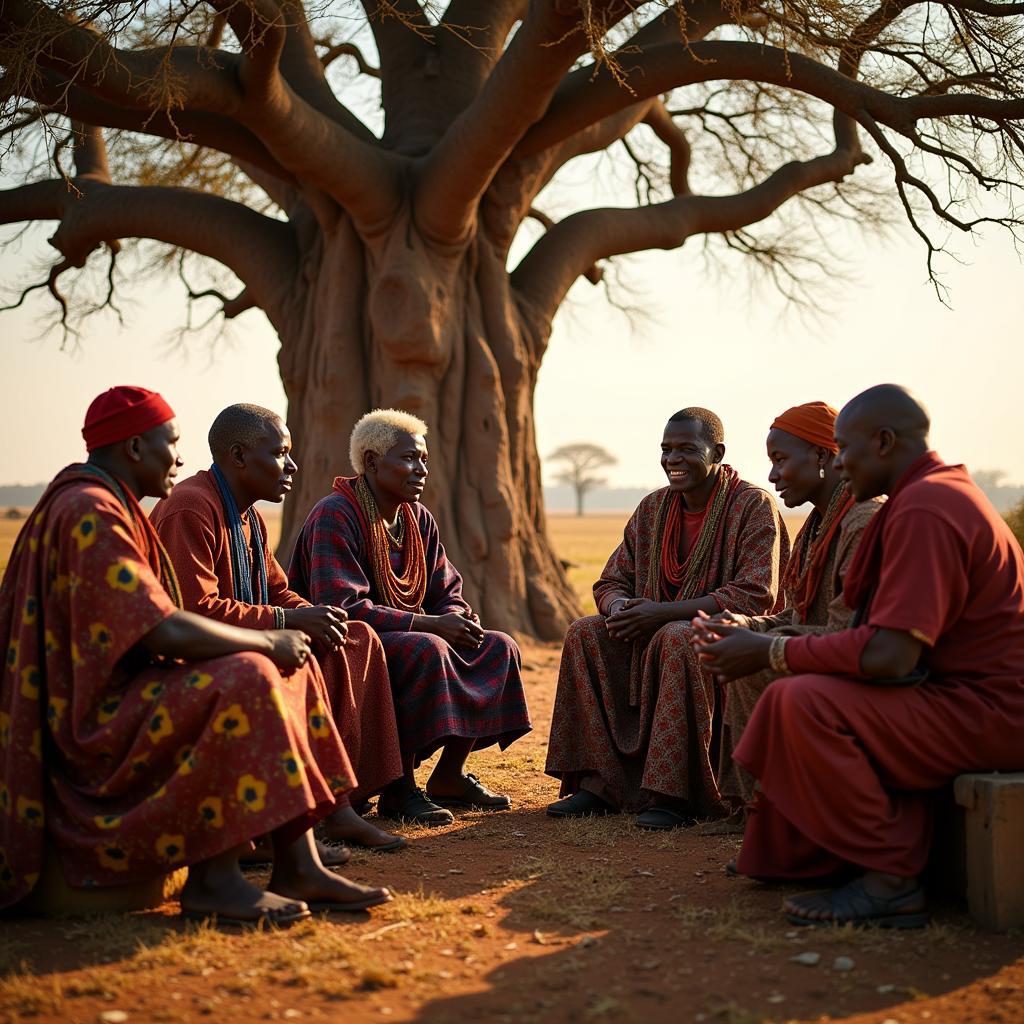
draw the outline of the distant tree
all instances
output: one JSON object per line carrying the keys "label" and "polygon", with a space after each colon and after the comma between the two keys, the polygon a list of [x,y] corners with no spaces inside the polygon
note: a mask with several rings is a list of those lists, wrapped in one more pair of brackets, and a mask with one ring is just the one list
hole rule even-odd
{"label": "distant tree", "polygon": [[998,510],[1004,513],[1015,506],[1024,496],[1024,486],[1006,483],[1007,474],[1004,470],[992,469],[984,469],[976,471],[971,471],[972,478]]}
{"label": "distant tree", "polygon": [[9,520],[19,520],[25,517],[21,510],[15,507],[9,507],[5,514],[5,518]]}
{"label": "distant tree", "polygon": [[595,471],[616,464],[616,458],[599,445],[588,443],[575,443],[560,447],[549,456],[549,460],[566,462],[566,467],[556,473],[555,478],[558,482],[568,484],[574,488],[576,499],[576,515],[582,517],[584,498],[587,492],[607,482],[605,477],[593,475]]}

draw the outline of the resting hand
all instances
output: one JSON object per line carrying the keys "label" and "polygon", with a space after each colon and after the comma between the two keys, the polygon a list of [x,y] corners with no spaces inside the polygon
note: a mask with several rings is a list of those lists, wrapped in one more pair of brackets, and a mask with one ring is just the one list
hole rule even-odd
{"label": "resting hand", "polygon": [[315,641],[330,650],[339,650],[345,645],[348,629],[347,614],[343,609],[330,606],[312,606],[285,610],[285,626],[289,629],[296,629],[306,632]]}
{"label": "resting hand", "polygon": [[477,620],[466,616],[458,612],[450,612],[443,615],[429,617],[431,621],[429,631],[441,637],[454,646],[474,649],[478,649],[482,644],[484,636],[484,631]]}
{"label": "resting hand", "polygon": [[727,622],[713,621],[708,618],[697,618],[693,619],[694,633],[692,642],[704,667],[724,682],[751,674],[769,667],[769,649],[773,638]]}
{"label": "resting hand", "polygon": [[711,642],[716,639],[716,635],[711,631],[711,627],[718,624],[726,624],[749,630],[751,621],[749,617],[728,611],[723,611],[710,615],[699,609],[692,622],[694,632],[692,642],[696,644]]}
{"label": "resting hand", "polygon": [[289,675],[306,663],[310,656],[311,652],[309,635],[302,631],[291,629],[269,630],[265,633],[271,645],[267,655],[283,674]]}
{"label": "resting hand", "polygon": [[614,602],[615,608],[605,621],[609,635],[614,639],[630,643],[655,633],[666,621],[662,613],[661,604],[642,598],[631,598],[621,602]]}

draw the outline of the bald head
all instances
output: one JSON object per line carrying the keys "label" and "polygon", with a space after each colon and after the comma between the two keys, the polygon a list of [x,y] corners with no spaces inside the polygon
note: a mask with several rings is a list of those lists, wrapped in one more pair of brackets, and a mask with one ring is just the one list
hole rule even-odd
{"label": "bald head", "polygon": [[910,440],[916,440],[926,445],[930,426],[930,418],[924,406],[907,388],[894,384],[881,384],[861,392],[845,405],[838,417],[847,426],[855,426],[872,432],[885,428],[892,430],[897,436]]}
{"label": "bald head", "polygon": [[234,444],[239,443],[250,449],[254,448],[270,433],[277,433],[283,425],[281,417],[270,409],[249,403],[238,403],[228,407],[218,414],[211,427],[208,436],[209,446],[215,461],[226,457]]}
{"label": "bald head", "polygon": [[857,395],[843,407],[836,420],[835,437],[839,450],[835,463],[843,478],[848,481],[855,498],[860,501],[892,492],[892,488],[911,464],[928,450],[929,416],[923,405],[903,386],[883,383]]}

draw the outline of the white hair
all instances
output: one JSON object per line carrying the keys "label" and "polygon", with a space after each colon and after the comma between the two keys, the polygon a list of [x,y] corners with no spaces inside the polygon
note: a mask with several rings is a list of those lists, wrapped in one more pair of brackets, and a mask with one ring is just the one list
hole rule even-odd
{"label": "white hair", "polygon": [[353,429],[350,440],[349,453],[351,464],[357,475],[365,473],[364,459],[367,452],[372,451],[383,457],[397,442],[401,433],[426,436],[428,426],[419,418],[409,413],[394,408],[372,410],[361,417]]}

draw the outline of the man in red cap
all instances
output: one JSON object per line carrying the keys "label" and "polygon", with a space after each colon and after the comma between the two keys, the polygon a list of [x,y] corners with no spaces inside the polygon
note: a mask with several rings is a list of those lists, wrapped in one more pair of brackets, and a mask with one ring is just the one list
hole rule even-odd
{"label": "man in red cap", "polygon": [[789,896],[784,905],[788,918],[796,924],[871,924],[902,928],[922,926],[929,919],[919,878],[929,853],[935,791],[963,772],[1024,770],[1024,556],[1006,524],[961,466],[946,465],[928,445],[929,416],[904,388],[881,384],[859,395],[844,407],[836,420],[837,466],[856,500],[889,495],[864,533],[844,581],[845,600],[856,610],[855,626],[827,635],[760,637],[723,622],[708,627],[723,638],[701,649],[709,667],[722,670],[721,652],[753,638],[759,641],[764,660],[783,676],[764,690],[734,755],[758,779],[759,789],[748,818],[737,870],[758,879],[812,878],[854,871],[857,877],[839,889]]}
{"label": "man in red cap", "polygon": [[[837,448],[834,438],[836,410],[823,402],[811,402],[788,409],[773,421],[767,439],[767,453],[772,467],[768,478],[788,509],[811,503],[812,509],[795,540],[783,581],[787,605],[778,615],[746,616],[726,610],[713,620],[733,623],[759,635],[750,656],[744,660],[740,639],[735,641],[736,651],[720,651],[718,663],[727,677],[753,672],[741,678],[733,678],[726,691],[719,762],[719,784],[723,797],[735,808],[731,817],[717,831],[743,830],[744,807],[753,797],[753,778],[731,756],[761,693],[778,675],[770,667],[759,670],[758,652],[774,637],[832,632],[847,627],[852,613],[842,597],[843,580],[862,533],[880,504],[876,499],[857,503],[833,463]],[[709,636],[698,624],[696,638]]]}
{"label": "man in red cap", "polygon": [[[309,637],[295,630],[241,630],[183,612],[173,570],[138,499],[169,494],[180,463],[175,415],[162,397],[139,387],[113,388],[91,403],[83,431],[90,458],[56,475],[17,539],[0,591],[0,640],[6,653],[0,693],[0,907],[13,905],[32,891],[42,870],[44,840],[58,852],[67,882],[78,887],[120,885],[191,867],[182,899],[183,914],[231,920],[289,923],[309,916],[310,907],[353,910],[390,900],[388,890],[353,884],[322,867],[309,829],[351,785],[351,766],[327,710],[322,678],[309,656]],[[238,869],[238,858],[253,836],[270,833],[275,841],[275,868],[266,893],[247,882]]]}

